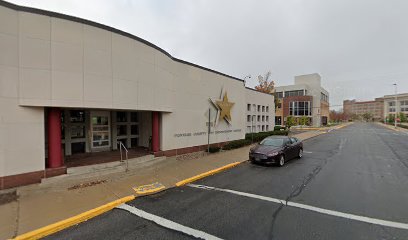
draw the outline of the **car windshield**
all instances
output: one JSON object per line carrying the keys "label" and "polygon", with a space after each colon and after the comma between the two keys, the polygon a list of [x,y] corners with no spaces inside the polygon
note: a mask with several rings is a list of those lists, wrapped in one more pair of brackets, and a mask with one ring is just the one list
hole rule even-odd
{"label": "car windshield", "polygon": [[267,138],[260,142],[260,145],[269,146],[282,146],[283,144],[283,139],[281,138]]}

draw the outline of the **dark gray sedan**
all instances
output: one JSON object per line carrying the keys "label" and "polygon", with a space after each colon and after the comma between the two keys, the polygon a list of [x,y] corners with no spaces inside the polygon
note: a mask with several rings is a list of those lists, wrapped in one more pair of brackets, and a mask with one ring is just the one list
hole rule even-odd
{"label": "dark gray sedan", "polygon": [[282,136],[270,136],[261,141],[258,145],[250,149],[249,156],[249,160],[254,163],[273,163],[279,166],[283,166],[288,160],[295,158],[301,158],[303,155],[303,143],[298,139],[294,137]]}

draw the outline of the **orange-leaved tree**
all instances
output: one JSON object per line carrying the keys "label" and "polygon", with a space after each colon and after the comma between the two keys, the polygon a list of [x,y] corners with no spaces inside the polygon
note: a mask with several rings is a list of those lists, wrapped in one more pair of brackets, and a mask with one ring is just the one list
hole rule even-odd
{"label": "orange-leaved tree", "polygon": [[272,94],[275,90],[275,83],[271,78],[271,71],[268,71],[264,76],[260,75],[258,77],[258,84],[259,85],[255,86],[255,89],[261,92]]}
{"label": "orange-leaved tree", "polygon": [[275,96],[274,100],[275,110],[278,108],[280,101],[276,95],[275,92],[275,83],[271,78],[271,71],[268,71],[268,72],[263,75],[265,76],[259,75],[258,78],[258,85],[254,88],[259,91],[270,94],[274,94]]}

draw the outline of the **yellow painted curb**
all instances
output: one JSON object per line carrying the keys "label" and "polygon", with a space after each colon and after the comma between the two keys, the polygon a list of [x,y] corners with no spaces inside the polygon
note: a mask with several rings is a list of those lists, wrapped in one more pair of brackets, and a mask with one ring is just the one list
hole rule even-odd
{"label": "yellow painted curb", "polygon": [[206,177],[212,175],[230,168],[232,168],[242,163],[243,162],[236,162],[229,164],[219,168],[215,169],[209,171],[186,179],[178,182],[176,184],[177,187],[182,186],[184,185],[195,181]]}
{"label": "yellow painted curb", "polygon": [[165,187],[163,184],[156,182],[151,184],[139,186],[138,187],[134,187],[133,189],[137,194],[142,195],[150,194],[158,192],[165,189]]}
{"label": "yellow painted curb", "polygon": [[131,195],[111,202],[96,208],[90,210],[69,218],[49,225],[32,231],[18,236],[14,239],[18,240],[23,239],[39,239],[64,229],[82,222],[99,215],[112,209],[119,205],[132,200],[135,199],[135,195]]}
{"label": "yellow painted curb", "polygon": [[301,130],[323,130],[326,128],[294,128],[292,129]]}

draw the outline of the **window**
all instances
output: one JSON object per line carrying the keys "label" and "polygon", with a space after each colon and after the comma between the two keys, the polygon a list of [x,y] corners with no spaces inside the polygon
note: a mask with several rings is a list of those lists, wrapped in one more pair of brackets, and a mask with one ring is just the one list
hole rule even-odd
{"label": "window", "polygon": [[312,114],[311,107],[311,103],[308,101],[294,101],[289,103],[289,115],[298,116],[309,116]]}
{"label": "window", "polygon": [[136,112],[131,112],[131,116],[130,119],[131,117],[131,122],[138,122],[138,113]]}
{"label": "window", "polygon": [[262,112],[265,112],[265,106],[262,106]]}
{"label": "window", "polygon": [[251,122],[251,115],[247,115],[247,122]]}
{"label": "window", "polygon": [[282,97],[283,99],[283,92],[276,92],[275,94],[277,98],[281,99]]}
{"label": "window", "polygon": [[269,131],[269,125],[266,125],[266,131]]}
{"label": "window", "polygon": [[[108,126],[109,122],[109,117],[105,116],[95,116],[93,117],[92,118],[92,124],[94,125],[98,125],[96,126],[100,125],[103,126],[103,130],[104,132],[106,129],[105,125],[106,126]],[[97,131],[102,131],[102,130],[98,129]]]}
{"label": "window", "polygon": [[389,108],[389,112],[395,112],[395,108]]}
{"label": "window", "polygon": [[[138,135],[139,134],[139,130],[138,125],[131,125],[131,135]],[[134,146],[133,143],[132,146]]]}
{"label": "window", "polygon": [[265,116],[262,116],[262,122],[266,121],[265,120]]}
{"label": "window", "polygon": [[395,101],[391,101],[393,102],[388,102],[388,104],[391,108],[391,106],[395,106]]}
{"label": "window", "polygon": [[117,128],[117,136],[126,136],[127,134],[127,125],[118,125]]}
{"label": "window", "polygon": [[266,126],[262,125],[262,131],[265,131],[265,127]]}
{"label": "window", "polygon": [[408,105],[408,100],[403,100],[405,101],[400,101],[400,104],[401,106]]}
{"label": "window", "polygon": [[282,123],[282,118],[280,116],[276,116],[278,117],[275,117],[275,124],[277,125],[281,125]]}
{"label": "window", "polygon": [[247,104],[247,111],[251,111],[251,104]]}
{"label": "window", "polygon": [[321,100],[324,101],[328,102],[328,96],[326,94],[322,93],[321,94]]}
{"label": "window", "polygon": [[269,122],[269,116],[266,116],[266,122]]}
{"label": "window", "polygon": [[70,122],[73,123],[81,123],[85,122],[85,115],[84,111],[80,110],[71,110],[70,113]]}
{"label": "window", "polygon": [[401,107],[401,112],[408,112],[408,107]]}
{"label": "window", "polygon": [[266,112],[269,112],[269,106],[266,106]]}
{"label": "window", "polygon": [[285,97],[300,96],[304,96],[304,91],[302,90],[295,90],[293,91],[285,91]]}
{"label": "window", "polygon": [[260,115],[257,116],[257,121],[260,122]]}
{"label": "window", "polygon": [[70,132],[71,138],[75,139],[78,138],[85,138],[85,126],[83,125],[79,125],[81,126],[71,126],[70,128]]}
{"label": "window", "polygon": [[116,121],[119,122],[127,122],[127,112],[116,112]]}
{"label": "window", "polygon": [[260,112],[260,107],[262,106],[258,105],[257,107],[257,111]]}

